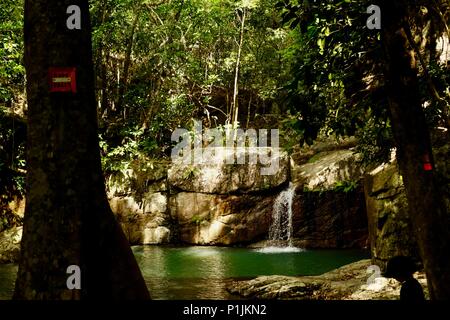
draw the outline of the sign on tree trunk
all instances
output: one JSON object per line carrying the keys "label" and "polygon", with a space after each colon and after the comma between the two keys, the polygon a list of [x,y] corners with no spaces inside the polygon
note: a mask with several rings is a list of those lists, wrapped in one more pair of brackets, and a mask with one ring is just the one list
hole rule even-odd
{"label": "sign on tree trunk", "polygon": [[147,299],[149,295],[144,281],[127,241],[108,206],[101,166],[97,130],[97,125],[88,1],[26,0],[25,5],[25,61],[27,76],[28,113],[28,147],[27,198],[20,264],[14,298],[21,299]]}

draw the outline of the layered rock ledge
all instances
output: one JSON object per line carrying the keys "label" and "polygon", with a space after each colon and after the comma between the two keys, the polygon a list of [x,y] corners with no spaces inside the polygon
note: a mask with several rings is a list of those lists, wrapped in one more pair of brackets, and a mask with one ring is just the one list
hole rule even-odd
{"label": "layered rock ledge", "polygon": [[[246,299],[270,299],[293,300],[395,300],[399,299],[401,285],[397,280],[381,277],[374,278],[368,269],[371,264],[371,260],[367,259],[346,265],[342,267],[318,276],[304,276],[300,277],[278,276],[262,276],[251,280],[239,281],[233,281],[228,284],[227,289],[231,294],[239,296]],[[413,275],[419,281],[423,288],[426,297],[429,297],[425,274],[422,272],[418,272]],[[373,281],[368,279],[372,277]]]}

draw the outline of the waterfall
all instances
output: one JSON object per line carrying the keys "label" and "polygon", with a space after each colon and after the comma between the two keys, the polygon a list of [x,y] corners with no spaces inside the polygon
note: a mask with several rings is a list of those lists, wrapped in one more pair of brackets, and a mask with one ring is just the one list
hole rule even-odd
{"label": "waterfall", "polygon": [[278,195],[274,202],[272,214],[272,223],[269,229],[269,239],[268,244],[264,247],[257,249],[258,252],[266,254],[272,254],[301,252],[305,249],[294,247],[292,242],[293,238],[293,212],[292,207],[295,194],[295,186],[290,182],[288,187]]}
{"label": "waterfall", "polygon": [[286,241],[288,247],[292,247],[293,229],[292,221],[293,215],[292,207],[293,201],[295,194],[295,187],[290,181],[288,188],[284,190],[279,194],[274,203],[273,208],[273,220],[269,230],[269,239],[275,242]]}

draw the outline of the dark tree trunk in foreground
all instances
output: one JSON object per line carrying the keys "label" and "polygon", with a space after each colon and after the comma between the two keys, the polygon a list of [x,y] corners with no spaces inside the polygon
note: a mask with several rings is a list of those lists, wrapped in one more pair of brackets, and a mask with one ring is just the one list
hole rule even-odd
{"label": "dark tree trunk in foreground", "polygon": [[[98,141],[90,26],[87,0],[27,0],[25,6],[25,62],[27,73],[28,115],[28,154],[27,199],[21,257],[14,299],[147,299],[149,295],[140,271],[128,244],[108,205],[101,168]],[[76,67],[77,92],[49,92],[48,71],[49,67]],[[66,12],[69,5],[78,5],[81,9],[81,30],[69,30],[66,26],[66,21],[69,16]],[[65,272],[70,265],[78,265],[81,269],[81,290],[67,290],[66,282],[70,275]]]}
{"label": "dark tree trunk in foreground", "polygon": [[430,292],[432,299],[450,299],[450,216],[446,209],[441,192],[434,176],[434,163],[431,150],[430,135],[420,101],[416,64],[413,51],[409,43],[403,27],[407,20],[408,1],[381,1],[382,23],[382,42],[386,56],[386,70],[385,74],[393,133],[396,141],[398,161],[406,190],[411,220],[418,239],[418,244],[428,280]]}

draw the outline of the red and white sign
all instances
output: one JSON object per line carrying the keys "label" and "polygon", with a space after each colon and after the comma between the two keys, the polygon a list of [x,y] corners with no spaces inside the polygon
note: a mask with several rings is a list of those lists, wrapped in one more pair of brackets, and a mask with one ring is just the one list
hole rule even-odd
{"label": "red and white sign", "polygon": [[76,93],[76,68],[59,68],[53,67],[49,69],[48,75],[49,79],[49,92],[69,92]]}
{"label": "red and white sign", "polygon": [[431,162],[430,157],[428,154],[425,154],[423,157],[423,167],[424,171],[431,171],[433,170],[433,166]]}

